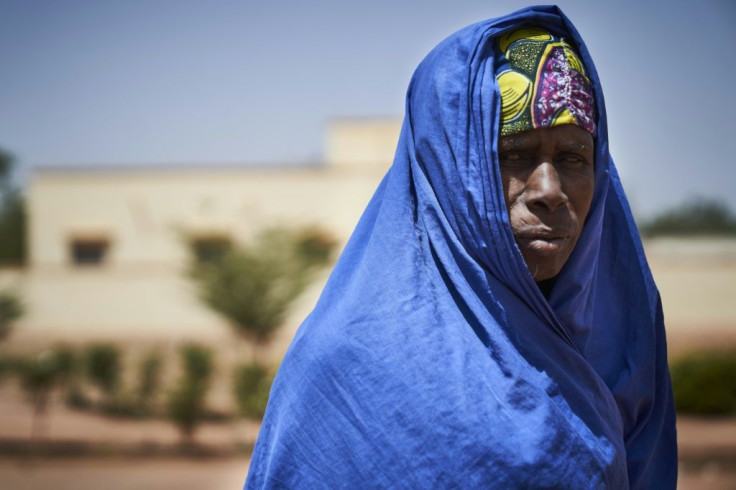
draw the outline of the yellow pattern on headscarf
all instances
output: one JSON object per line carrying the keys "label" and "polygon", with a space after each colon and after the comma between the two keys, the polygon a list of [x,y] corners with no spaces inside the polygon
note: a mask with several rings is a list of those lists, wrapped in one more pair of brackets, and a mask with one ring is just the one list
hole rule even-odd
{"label": "yellow pattern on headscarf", "polygon": [[565,109],[555,116],[550,125],[550,127],[563,125],[570,124],[577,124],[573,116],[568,109]]}
{"label": "yellow pattern on headscarf", "polygon": [[570,124],[577,125],[592,134],[596,131],[594,102],[594,95],[581,58],[567,41],[542,29],[529,26],[505,32],[496,38],[494,61],[498,91],[500,98],[500,117],[499,134],[506,135],[546,127]]}
{"label": "yellow pattern on headscarf", "polygon": [[520,73],[509,70],[498,75],[497,79],[501,93],[502,101],[501,121],[504,123],[514,120],[526,108],[530,100],[533,86],[533,82]]}
{"label": "yellow pattern on headscarf", "polygon": [[498,39],[498,45],[500,50],[505,53],[510,45],[516,41],[523,39],[544,41],[552,39],[551,35],[547,32],[541,29],[532,27],[527,27],[514,30],[501,35]]}
{"label": "yellow pattern on headscarf", "polygon": [[579,73],[585,78],[586,82],[590,83],[589,82],[585,68],[582,62],[575,52],[572,49],[570,45],[563,41],[562,46],[563,46],[566,59],[572,69],[576,70]]}

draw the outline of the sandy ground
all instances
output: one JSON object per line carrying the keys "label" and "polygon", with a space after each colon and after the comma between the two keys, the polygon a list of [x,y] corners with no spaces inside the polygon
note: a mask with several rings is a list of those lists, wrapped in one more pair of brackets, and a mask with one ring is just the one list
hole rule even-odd
{"label": "sandy ground", "polygon": [[207,462],[180,460],[156,460],[152,461],[128,460],[78,460],[62,461],[56,460],[30,466],[12,461],[0,461],[0,487],[6,490],[89,490],[94,489],[117,490],[226,490],[242,488],[247,471],[249,461],[244,458],[212,461]]}
{"label": "sandy ground", "polygon": [[[139,444],[148,442],[164,445],[176,444],[181,439],[174,425],[161,420],[143,420],[115,419],[85,412],[70,410],[57,400],[50,408],[44,422],[46,437],[51,440],[82,440],[92,442],[112,442],[120,444]],[[23,401],[22,396],[17,388],[8,382],[0,390],[0,438],[19,439],[27,438],[31,432],[32,422],[30,406]],[[259,427],[258,422],[239,420],[235,422],[203,424],[196,432],[196,439],[199,443],[216,446],[231,446],[255,441]]]}
{"label": "sandy ground", "polygon": [[[736,347],[736,242],[681,242],[664,240],[646,243],[647,254],[662,295],[666,321],[670,358],[674,359],[690,350]],[[34,466],[17,459],[0,459],[0,490],[53,489],[144,489],[211,490],[241,488],[249,461],[244,457],[206,460],[159,458],[150,459],[90,458],[36,460]],[[712,420],[681,417],[678,421],[678,438],[682,455],[706,455],[705,460],[696,465],[682,465],[678,485],[680,490],[736,489],[736,419]],[[57,402],[52,408],[47,423],[47,438],[60,441],[72,440],[133,445],[151,442],[160,445],[173,445],[179,440],[177,430],[167,422],[154,420],[140,422],[107,418],[69,410]],[[30,409],[13,383],[0,384],[0,439],[24,440],[31,432]],[[251,443],[257,437],[258,423],[240,421],[232,423],[204,424],[195,435],[200,443],[220,447]],[[224,408],[232,406],[227,368],[249,357],[249,351],[229,338],[210,342],[218,351],[218,363],[222,368],[214,387],[211,405]],[[162,347],[173,364],[178,343],[164,331],[159,333],[165,336],[157,340],[145,339],[135,343],[127,332],[118,332],[108,340],[116,340],[133,352],[145,352],[153,345]],[[30,353],[49,345],[51,337],[34,337],[18,331],[1,347],[8,353]],[[282,342],[276,342],[275,359],[286,347],[295,327],[284,331]],[[75,344],[83,344],[94,339],[66,334],[61,340]],[[725,454],[735,456],[731,458],[717,458]]]}
{"label": "sandy ground", "polygon": [[[104,488],[108,490],[127,489],[146,489],[211,490],[240,488],[247,473],[248,461],[247,456],[210,459],[206,460],[162,457],[151,458],[127,457],[87,457],[67,459],[36,459],[32,464],[20,458],[0,459],[0,489],[26,490],[37,489],[78,490]],[[125,445],[148,443],[171,445],[178,443],[178,435],[172,424],[159,420],[137,421],[114,419],[70,410],[58,403],[50,411],[47,426],[47,439],[58,441],[112,442]],[[736,419],[704,419],[681,417],[678,421],[678,438],[682,454],[736,454]],[[736,466],[729,461],[709,461],[682,467],[678,488],[686,490],[736,489]],[[6,382],[0,389],[0,439],[22,440],[28,437],[31,427],[31,414],[17,387]],[[257,437],[258,423],[239,421],[231,423],[205,424],[197,433],[197,441],[207,445],[225,447],[252,442]]]}
{"label": "sandy ground", "polygon": [[[89,489],[122,490],[140,489],[153,490],[229,490],[241,488],[246,475],[248,461],[232,459],[212,462],[194,462],[177,460],[155,461],[116,461],[112,460],[54,461],[31,467],[24,466],[16,462],[0,461],[0,485],[6,490],[32,490],[45,489],[66,490],[85,490]],[[736,486],[736,473],[724,473],[712,468],[707,468],[697,473],[681,474],[678,483],[678,490],[733,490]]]}

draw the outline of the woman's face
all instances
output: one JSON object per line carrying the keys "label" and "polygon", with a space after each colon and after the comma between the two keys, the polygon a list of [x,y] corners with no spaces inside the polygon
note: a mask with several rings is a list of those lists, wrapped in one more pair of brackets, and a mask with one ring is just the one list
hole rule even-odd
{"label": "woman's face", "polygon": [[498,148],[500,168],[509,219],[513,234],[531,274],[537,282],[554,277],[559,273],[571,254],[580,235],[591,204],[594,190],[594,143],[591,134],[575,125],[549,127],[501,137]]}

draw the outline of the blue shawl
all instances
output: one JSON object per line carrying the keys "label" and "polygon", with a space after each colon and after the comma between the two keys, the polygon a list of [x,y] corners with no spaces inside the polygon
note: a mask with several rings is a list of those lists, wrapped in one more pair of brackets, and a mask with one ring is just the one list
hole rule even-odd
{"label": "blue shawl", "polygon": [[[604,100],[594,65],[573,24],[555,7],[534,7],[464,28],[438,45],[419,65],[408,88],[405,118],[394,163],[375,193],[334,270],[315,309],[300,328],[276,376],[245,488],[675,488],[677,469],[674,417],[661,305],[622,186],[609,153]],[[500,101],[494,75],[492,39],[499,34],[526,24],[538,25],[563,36],[577,48],[593,82],[597,111],[595,194],[582,236],[548,298],[544,297],[529,273],[510,231],[499,172],[497,150]]]}

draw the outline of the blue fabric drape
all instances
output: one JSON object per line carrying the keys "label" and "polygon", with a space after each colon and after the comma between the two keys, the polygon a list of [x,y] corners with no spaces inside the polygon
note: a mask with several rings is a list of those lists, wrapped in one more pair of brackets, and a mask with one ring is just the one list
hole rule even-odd
{"label": "blue fabric drape", "polygon": [[[577,31],[557,7],[531,7],[510,15],[469,26],[440,43],[418,66],[407,93],[406,114],[394,163],[374,195],[344,251],[314,311],[301,326],[278,372],[251,464],[245,488],[675,488],[677,469],[674,418],[660,301],[608,147],[605,106],[595,67]],[[577,49],[593,81],[597,107],[596,186],[592,206],[581,239],[547,300],[533,281],[510,232],[497,161],[499,98],[494,75],[492,39],[501,33],[531,23],[564,36]]]}

